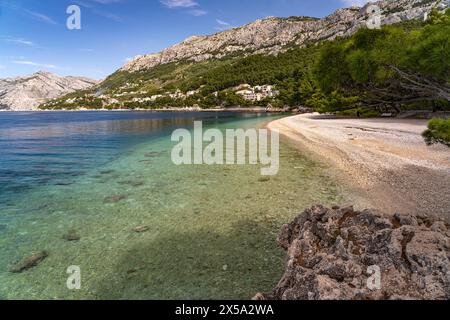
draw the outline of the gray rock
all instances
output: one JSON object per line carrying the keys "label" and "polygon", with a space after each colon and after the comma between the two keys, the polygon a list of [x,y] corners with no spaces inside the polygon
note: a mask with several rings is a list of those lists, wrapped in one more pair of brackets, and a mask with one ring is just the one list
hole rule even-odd
{"label": "gray rock", "polygon": [[48,257],[48,252],[44,251],[38,251],[40,252],[35,252],[16,263],[10,270],[10,272],[15,273],[20,273],[26,270],[36,266]]}
{"label": "gray rock", "polygon": [[98,81],[82,77],[63,77],[47,72],[41,71],[29,76],[3,79],[0,79],[0,109],[20,111],[36,110],[39,105],[51,99],[54,99],[77,90],[84,90],[94,85]]}
{"label": "gray rock", "polygon": [[116,203],[121,201],[127,199],[127,196],[125,195],[113,195],[115,196],[111,196],[105,197],[103,203],[107,204]]}
{"label": "gray rock", "polygon": [[140,226],[133,228],[132,232],[133,231],[137,233],[142,233],[147,232],[150,228],[147,226]]}
{"label": "gray rock", "polygon": [[[351,207],[329,209],[319,205],[306,210],[290,224],[283,226],[277,242],[287,250],[286,271],[278,286],[270,293],[258,293],[254,299],[264,300],[277,299],[285,300],[296,299],[303,300],[350,299],[409,299],[446,300],[450,299],[450,241],[448,225],[441,221],[432,223],[427,219],[417,219],[416,217],[395,215],[392,220],[385,218],[383,214],[374,210],[356,211]],[[380,270],[380,288],[369,288],[368,281],[372,275],[371,270],[374,266]]]}
{"label": "gray rock", "polygon": [[76,230],[69,230],[64,236],[63,234],[63,239],[70,242],[77,241],[78,241],[82,238],[77,234]]}

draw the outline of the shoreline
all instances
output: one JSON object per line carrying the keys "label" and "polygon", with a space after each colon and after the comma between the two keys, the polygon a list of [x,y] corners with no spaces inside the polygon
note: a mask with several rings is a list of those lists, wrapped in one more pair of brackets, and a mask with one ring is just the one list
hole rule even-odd
{"label": "shoreline", "polygon": [[450,222],[450,197],[445,190],[450,190],[450,149],[442,145],[427,146],[420,134],[426,129],[427,120],[407,119],[333,119],[320,117],[316,114],[306,114],[284,118],[272,122],[266,127],[286,137],[301,151],[314,160],[328,165],[336,179],[349,194],[349,199],[360,209],[375,208],[393,215],[397,213],[418,215],[429,213],[436,218],[443,218]]}
{"label": "shoreline", "polygon": [[243,112],[266,113],[286,113],[286,111],[282,110],[269,109],[261,107],[255,107],[251,108],[231,108],[209,109],[196,109],[190,108],[182,109],[178,108],[170,109],[110,109],[87,109],[65,110],[0,110],[0,112],[11,113],[35,113],[39,112],[43,113],[48,112],[149,112],[160,113],[171,112],[175,113],[190,112]]}

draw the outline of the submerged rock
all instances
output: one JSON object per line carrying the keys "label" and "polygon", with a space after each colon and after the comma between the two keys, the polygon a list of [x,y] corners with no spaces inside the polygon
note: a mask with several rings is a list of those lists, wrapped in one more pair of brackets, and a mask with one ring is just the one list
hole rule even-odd
{"label": "submerged rock", "polygon": [[26,270],[36,266],[40,263],[46,258],[48,257],[48,252],[46,251],[38,251],[40,252],[35,252],[16,263],[10,270],[10,272],[15,273],[20,273]]}
{"label": "submerged rock", "polygon": [[69,230],[63,237],[63,239],[68,241],[70,242],[74,241],[78,241],[82,238],[77,234],[76,230]]}
{"label": "submerged rock", "polygon": [[60,181],[56,181],[55,184],[57,186],[69,186],[73,184],[73,181],[66,180],[62,180]]}
{"label": "submerged rock", "polygon": [[119,202],[128,198],[127,197],[126,195],[115,195],[113,196],[105,197],[103,202],[106,204],[115,203]]}
{"label": "submerged rock", "polygon": [[102,175],[106,175],[111,174],[115,172],[114,170],[104,170],[100,171],[101,176]]}
{"label": "submerged rock", "polygon": [[122,185],[127,185],[133,187],[139,187],[144,185],[146,183],[142,181],[125,180],[127,181],[120,181],[119,184]]}
{"label": "submerged rock", "polygon": [[351,207],[329,209],[319,205],[306,210],[291,223],[284,226],[278,238],[278,243],[287,250],[286,272],[278,285],[272,292],[265,294],[258,293],[253,299],[309,300],[348,299],[410,299],[445,300],[450,299],[450,247],[449,226],[443,222],[433,223],[427,219],[396,215],[391,220],[375,210],[356,211]]}
{"label": "submerged rock", "polygon": [[162,153],[163,152],[152,151],[154,152],[149,152],[144,154],[144,156],[148,158],[152,158],[160,156]]}
{"label": "submerged rock", "polygon": [[137,227],[131,230],[137,233],[142,233],[148,231],[150,228],[147,226],[141,226]]}

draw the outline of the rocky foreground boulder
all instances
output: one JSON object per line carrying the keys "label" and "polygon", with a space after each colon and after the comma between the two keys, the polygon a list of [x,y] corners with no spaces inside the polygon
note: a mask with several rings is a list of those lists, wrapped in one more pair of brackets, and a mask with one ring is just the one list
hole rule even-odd
{"label": "rocky foreground boulder", "polygon": [[450,226],[443,221],[434,221],[426,216],[419,217],[396,215],[390,219],[375,210],[356,211],[351,207],[330,209],[319,205],[306,210],[291,223],[284,226],[277,242],[288,251],[285,274],[275,289],[270,293],[256,295],[254,299],[265,300],[318,300],[337,299],[341,300],[364,299],[437,299],[450,300]]}

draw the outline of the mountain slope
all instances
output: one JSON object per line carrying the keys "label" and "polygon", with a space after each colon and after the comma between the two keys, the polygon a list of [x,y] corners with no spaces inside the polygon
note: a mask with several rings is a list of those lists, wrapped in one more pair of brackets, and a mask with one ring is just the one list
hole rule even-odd
{"label": "mountain slope", "polygon": [[69,93],[79,90],[85,90],[97,83],[97,81],[82,77],[63,77],[47,72],[40,71],[30,76],[2,79],[0,79],[0,109],[7,110],[18,111],[33,110],[37,109],[40,104],[50,99],[54,99]]}
{"label": "mountain slope", "polygon": [[[339,36],[344,37],[354,34],[357,30],[366,25],[368,4],[362,8],[354,7],[338,10],[334,13],[322,19],[306,17],[275,18],[271,17],[251,23],[245,26],[225,31],[209,36],[192,36],[181,43],[164,50],[158,53],[135,57],[120,70],[134,72],[149,69],[161,64],[186,60],[198,62],[214,58],[221,58],[234,53],[261,53],[276,54],[293,45],[301,46],[323,40],[332,40]],[[443,2],[439,0],[386,0],[375,2],[380,8],[382,15],[382,25],[391,24],[423,17],[425,12],[429,12],[431,8]]]}
{"label": "mountain slope", "polygon": [[[170,107],[191,107],[212,108],[218,106],[231,106],[270,105],[275,106],[298,105],[304,102],[306,96],[311,95],[316,91],[312,70],[320,54],[320,49],[328,43],[340,41],[336,38],[350,38],[366,26],[368,5],[362,8],[355,7],[339,10],[327,17],[320,19],[303,17],[275,18],[271,17],[237,28],[208,36],[192,37],[179,44],[157,53],[136,57],[96,86],[87,91],[74,93],[42,105],[43,109],[117,108],[121,109],[150,108],[156,109]],[[422,29],[426,24],[422,19],[436,7],[445,7],[445,1],[437,0],[388,0],[376,2],[382,13],[381,25],[395,25],[408,31]],[[249,84],[256,95],[259,87],[265,85],[274,85],[280,94],[278,98],[270,95],[271,99],[254,100],[242,99],[242,84]]]}

